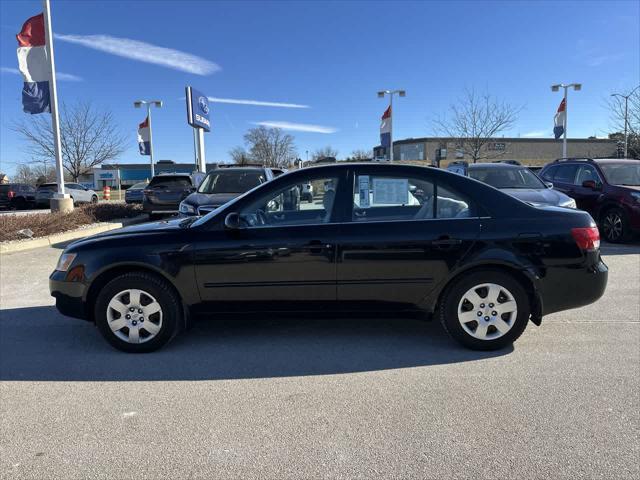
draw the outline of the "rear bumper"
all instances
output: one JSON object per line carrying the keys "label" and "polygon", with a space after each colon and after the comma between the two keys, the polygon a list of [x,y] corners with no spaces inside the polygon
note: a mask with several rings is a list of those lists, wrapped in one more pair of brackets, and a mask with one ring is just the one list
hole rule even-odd
{"label": "rear bumper", "polygon": [[608,266],[600,259],[596,265],[591,267],[571,269],[566,268],[549,268],[545,277],[540,280],[539,293],[542,300],[542,314],[546,315],[565,310],[581,307],[596,302],[604,294],[608,280]]}
{"label": "rear bumper", "polygon": [[90,320],[84,300],[85,286],[82,282],[71,282],[63,280],[65,273],[63,272],[54,271],[51,275],[49,281],[50,293],[56,300],[56,307],[59,312],[64,315],[85,320]]}

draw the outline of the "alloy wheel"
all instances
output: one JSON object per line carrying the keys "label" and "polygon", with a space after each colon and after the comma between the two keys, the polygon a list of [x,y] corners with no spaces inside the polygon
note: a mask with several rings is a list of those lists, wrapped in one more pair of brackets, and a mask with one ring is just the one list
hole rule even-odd
{"label": "alloy wheel", "polygon": [[462,297],[458,305],[458,321],[466,333],[479,340],[493,340],[501,337],[511,330],[517,318],[517,303],[512,293],[503,286],[492,283],[483,283],[470,288]]}
{"label": "alloy wheel", "polygon": [[135,344],[147,342],[153,338],[161,331],[163,315],[161,306],[155,298],[143,290],[135,289],[128,289],[115,294],[107,306],[107,323],[114,334],[123,341]]}
{"label": "alloy wheel", "polygon": [[606,239],[611,241],[615,241],[621,238],[623,231],[623,220],[620,214],[616,211],[612,211],[607,213],[604,220],[603,225],[604,234]]}

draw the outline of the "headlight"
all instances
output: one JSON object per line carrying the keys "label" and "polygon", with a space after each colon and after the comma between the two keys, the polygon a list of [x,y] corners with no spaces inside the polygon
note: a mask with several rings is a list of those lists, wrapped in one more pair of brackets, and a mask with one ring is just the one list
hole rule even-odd
{"label": "headlight", "polygon": [[179,206],[179,212],[184,214],[195,213],[195,207],[191,205],[184,202],[181,202]]}
{"label": "headlight", "polygon": [[69,267],[77,256],[77,254],[73,253],[63,253],[60,257],[58,261],[57,265],[55,269],[57,271],[66,272],[69,268]]}
{"label": "headlight", "polygon": [[631,197],[632,197],[635,201],[640,203],[640,192],[630,192]]}
{"label": "headlight", "polygon": [[576,203],[574,199],[571,199],[560,205],[561,206],[567,208],[569,208],[576,209],[577,207]]}

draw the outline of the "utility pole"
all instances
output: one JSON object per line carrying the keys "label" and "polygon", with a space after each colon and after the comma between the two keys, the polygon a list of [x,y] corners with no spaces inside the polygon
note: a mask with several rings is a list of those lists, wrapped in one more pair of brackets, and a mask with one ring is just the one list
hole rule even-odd
{"label": "utility pole", "polygon": [[635,92],[640,86],[639,84],[627,95],[616,93],[614,93],[610,96],[615,97],[619,97],[623,98],[625,102],[624,119],[624,159],[628,158],[628,100]]}
{"label": "utility pole", "polygon": [[382,91],[378,91],[377,94],[378,98],[384,98],[385,94],[389,96],[389,110],[391,114],[389,120],[390,146],[390,157],[389,155],[390,162],[394,162],[393,139],[393,107],[392,109],[393,101],[393,94],[398,94],[401,98],[406,96],[406,90],[384,90]]}

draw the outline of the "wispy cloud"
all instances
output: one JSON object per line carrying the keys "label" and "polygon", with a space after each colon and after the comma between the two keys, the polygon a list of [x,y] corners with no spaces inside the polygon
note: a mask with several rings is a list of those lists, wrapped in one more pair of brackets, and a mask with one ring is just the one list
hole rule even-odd
{"label": "wispy cloud", "polygon": [[[83,81],[83,78],[75,75],[61,72],[56,72],[56,76],[57,80],[64,81],[69,81],[78,82]],[[22,75],[18,69],[9,67],[0,67],[0,71],[3,73],[8,73],[18,75]]]}
{"label": "wispy cloud", "polygon": [[263,106],[269,107],[292,108],[303,109],[310,108],[308,105],[292,103],[288,103],[256,100],[244,99],[218,98],[219,97],[208,97],[208,100],[213,103],[234,104],[240,105]]}
{"label": "wispy cloud", "polygon": [[328,134],[334,133],[338,131],[336,128],[325,126],[309,124],[302,124],[283,121],[263,121],[259,122],[251,122],[256,125],[257,125],[285,130],[305,132]]}
{"label": "wispy cloud", "polygon": [[221,69],[217,64],[197,56],[177,50],[158,46],[148,43],[132,39],[115,37],[107,35],[77,35],[55,34],[55,38],[61,41],[80,45],[97,50],[138,61],[158,65],[177,70],[199,75],[209,75]]}
{"label": "wispy cloud", "polygon": [[587,65],[591,67],[597,67],[602,65],[608,63],[616,62],[623,59],[625,55],[622,53],[618,53],[614,54],[597,55],[587,58],[586,61]]}
{"label": "wispy cloud", "polygon": [[544,137],[548,136],[549,132],[544,130],[536,130],[538,131],[534,131],[528,132],[523,134],[522,137],[527,138],[531,138]]}

